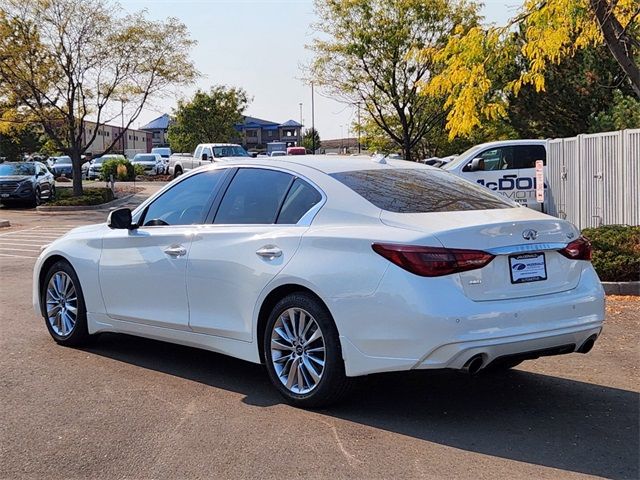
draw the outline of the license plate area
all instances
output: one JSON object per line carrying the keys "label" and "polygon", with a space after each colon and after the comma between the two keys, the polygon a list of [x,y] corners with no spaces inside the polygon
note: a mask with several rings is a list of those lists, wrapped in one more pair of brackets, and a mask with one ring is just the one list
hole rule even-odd
{"label": "license plate area", "polygon": [[529,253],[509,256],[509,262],[511,283],[515,284],[542,281],[547,279],[546,265],[546,261],[544,253]]}

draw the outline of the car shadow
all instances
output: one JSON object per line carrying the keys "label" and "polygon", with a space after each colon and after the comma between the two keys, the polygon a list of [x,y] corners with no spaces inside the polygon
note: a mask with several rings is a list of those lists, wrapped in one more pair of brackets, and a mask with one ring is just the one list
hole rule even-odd
{"label": "car shadow", "polygon": [[[472,377],[452,371],[427,372],[421,371],[372,375],[362,379],[353,395],[341,405],[317,411],[325,415],[468,451],[565,470],[617,479],[639,478],[639,453],[640,396],[635,392],[518,370],[496,374],[489,374]],[[258,406],[270,406],[283,402],[270,383],[262,366],[197,349],[119,334],[102,334],[86,351],[120,361],[242,394],[245,403]]]}

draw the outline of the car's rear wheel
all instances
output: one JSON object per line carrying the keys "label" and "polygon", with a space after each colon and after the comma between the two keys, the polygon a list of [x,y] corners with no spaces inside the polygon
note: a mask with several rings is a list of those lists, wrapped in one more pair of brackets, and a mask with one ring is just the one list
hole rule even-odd
{"label": "car's rear wheel", "polygon": [[271,381],[288,403],[302,407],[322,407],[340,400],[348,391],[352,381],[346,377],[337,330],[330,314],[324,305],[311,295],[302,292],[289,295],[279,301],[273,309],[268,319],[263,340],[265,361]]}
{"label": "car's rear wheel", "polygon": [[55,186],[51,186],[49,197],[49,200],[55,200],[56,194],[56,190]]}
{"label": "car's rear wheel", "polygon": [[51,336],[57,343],[67,346],[77,346],[86,342],[89,337],[87,326],[86,311],[82,290],[76,274],[72,267],[65,261],[59,261],[52,265],[46,274],[41,295],[41,301],[43,305],[43,311],[46,325]]}
{"label": "car's rear wheel", "polygon": [[177,178],[179,176],[183,173],[181,168],[179,167],[175,167],[174,172],[174,178]]}

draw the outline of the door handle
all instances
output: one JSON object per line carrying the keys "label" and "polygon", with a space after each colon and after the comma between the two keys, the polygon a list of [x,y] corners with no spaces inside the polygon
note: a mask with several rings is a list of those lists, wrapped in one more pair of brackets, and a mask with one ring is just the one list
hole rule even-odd
{"label": "door handle", "polygon": [[256,251],[256,254],[259,256],[269,260],[272,260],[278,257],[282,256],[282,250],[276,246],[272,245],[268,245],[263,247]]}
{"label": "door handle", "polygon": [[173,246],[169,247],[164,250],[164,253],[172,257],[178,257],[186,255],[187,251],[185,250],[187,249],[180,245],[176,246]]}

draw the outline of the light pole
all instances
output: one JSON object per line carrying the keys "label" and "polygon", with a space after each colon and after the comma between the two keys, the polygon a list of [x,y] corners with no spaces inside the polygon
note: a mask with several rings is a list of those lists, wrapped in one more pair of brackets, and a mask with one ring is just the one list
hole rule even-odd
{"label": "light pole", "polygon": [[313,134],[312,135],[312,154],[316,154],[315,135],[314,110],[314,85],[312,81],[311,83],[311,103],[312,129]]}
{"label": "light pole", "polygon": [[301,102],[299,103],[300,113],[300,119],[299,136],[300,142],[299,140],[299,145],[302,145],[303,135],[303,103]]}
{"label": "light pole", "polygon": [[357,106],[358,126],[358,154],[361,154],[361,125],[360,106],[360,102],[358,102]]}

